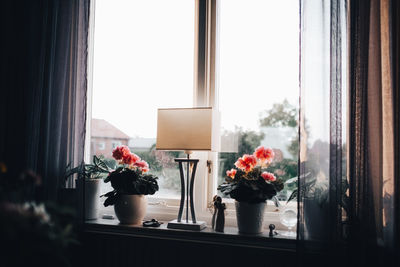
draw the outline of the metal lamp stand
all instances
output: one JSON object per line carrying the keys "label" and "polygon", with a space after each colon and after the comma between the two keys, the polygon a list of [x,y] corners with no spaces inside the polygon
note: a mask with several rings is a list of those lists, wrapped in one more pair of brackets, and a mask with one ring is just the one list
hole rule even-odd
{"label": "metal lamp stand", "polygon": [[[195,215],[193,194],[194,182],[197,165],[199,161],[198,159],[190,159],[189,153],[187,153],[187,158],[176,158],[175,161],[179,163],[180,174],[181,184],[181,197],[179,210],[178,214],[178,218],[168,223],[167,228],[199,231],[207,227],[205,221],[197,221]],[[182,217],[183,211],[185,204],[185,195],[186,197],[186,220],[182,221]],[[183,166],[185,162],[187,163],[186,186],[185,186],[185,181]],[[192,220],[189,220],[189,200],[190,202],[190,208],[191,216]],[[190,171],[191,165],[193,169],[190,177]],[[186,187],[186,193],[185,191],[185,187]]]}

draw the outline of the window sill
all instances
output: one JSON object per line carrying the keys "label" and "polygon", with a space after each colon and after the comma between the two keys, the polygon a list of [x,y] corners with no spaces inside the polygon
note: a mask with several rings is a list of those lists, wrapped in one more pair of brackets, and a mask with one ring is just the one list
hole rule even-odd
{"label": "window sill", "polygon": [[278,250],[282,251],[295,252],[296,244],[296,239],[278,234],[273,237],[269,237],[269,232],[267,231],[261,234],[253,235],[239,234],[236,227],[225,227],[225,232],[223,233],[216,232],[209,226],[205,229],[201,231],[191,231],[171,229],[167,229],[167,222],[165,222],[159,227],[148,227],[125,225],[120,225],[117,219],[110,220],[106,219],[99,219],[95,220],[86,221],[84,225],[84,231],[89,232],[116,235],[121,235],[159,239],[170,240],[199,243],[217,244],[227,246],[233,246],[259,248],[273,250]]}
{"label": "window sill", "polygon": [[[264,231],[268,234],[269,230],[268,225],[273,223],[276,227],[276,231],[280,232],[281,231],[283,232],[288,228],[282,224],[279,217],[280,213],[285,207],[289,206],[293,208],[293,209],[297,209],[297,202],[292,202],[281,207],[277,208],[272,201],[268,200],[265,211],[264,216]],[[150,220],[155,217],[158,220],[167,222],[176,219],[179,207],[178,205],[159,205],[149,204],[146,215],[144,219],[146,220]],[[225,211],[225,228],[229,227],[233,229],[237,229],[236,214],[233,200],[228,199],[224,201],[227,205],[227,209]],[[200,210],[196,210],[196,218],[200,221],[205,221],[207,225],[211,225],[211,221],[212,213],[207,209]],[[105,207],[104,208],[102,204],[98,215],[109,214],[115,215],[113,206]],[[165,202],[164,198],[159,202]],[[296,225],[293,230],[296,231]]]}

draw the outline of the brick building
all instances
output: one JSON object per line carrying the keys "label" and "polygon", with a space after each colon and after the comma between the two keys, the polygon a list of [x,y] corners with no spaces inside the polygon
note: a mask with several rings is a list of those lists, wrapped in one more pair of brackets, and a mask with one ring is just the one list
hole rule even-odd
{"label": "brick building", "polygon": [[112,150],[116,147],[120,145],[128,145],[130,137],[110,123],[105,120],[101,119],[92,119],[91,124],[91,159],[95,155],[103,155],[107,158],[111,158]]}

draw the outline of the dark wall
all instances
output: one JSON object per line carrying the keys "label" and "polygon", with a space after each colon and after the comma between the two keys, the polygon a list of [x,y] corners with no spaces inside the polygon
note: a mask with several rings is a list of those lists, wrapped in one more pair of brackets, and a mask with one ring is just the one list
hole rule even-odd
{"label": "dark wall", "polygon": [[95,266],[99,267],[122,266],[144,266],[148,267],[157,266],[190,266],[194,267],[199,266],[219,266],[224,267],[243,266],[270,266],[289,267],[298,266],[296,254],[292,251],[278,250],[249,247],[239,246],[235,246],[234,243],[229,244],[210,242],[194,242],[190,240],[170,239],[163,239],[155,237],[145,237],[125,235],[119,235],[107,233],[98,233],[88,232],[83,234],[82,243],[83,241],[85,256],[82,262],[83,266]]}

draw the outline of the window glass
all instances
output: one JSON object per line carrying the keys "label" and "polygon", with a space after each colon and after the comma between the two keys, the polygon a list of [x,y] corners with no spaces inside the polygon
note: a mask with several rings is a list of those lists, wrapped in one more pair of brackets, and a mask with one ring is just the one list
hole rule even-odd
{"label": "window glass", "polygon": [[98,142],[98,149],[100,150],[104,150],[105,148],[105,142]]}
{"label": "window glass", "polygon": [[[275,160],[269,169],[279,178],[286,180],[297,176],[298,140],[299,64],[299,10],[298,1],[279,1],[249,0],[245,2],[237,0],[221,0],[220,5],[220,20],[219,101],[221,115],[221,153],[219,153],[218,184],[224,182],[226,170],[233,168],[236,160],[244,154],[252,154],[257,147],[261,145],[273,148],[275,153]],[[294,182],[279,193],[278,198],[282,200],[286,200],[296,185]]]}
{"label": "window glass", "polygon": [[[119,145],[127,145],[131,150],[149,163],[151,172],[159,177],[160,190],[154,195],[158,197],[179,197],[180,187],[179,172],[176,164],[173,159],[178,156],[176,152],[155,151],[157,116],[157,109],[172,107],[192,107],[193,89],[194,13],[194,1],[180,0],[165,1],[161,0],[142,1],[136,0],[97,0],[95,7],[95,16],[92,117],[91,155],[102,155],[107,158],[111,158],[112,149]],[[102,192],[109,192],[110,184],[103,184]],[[104,142],[104,150],[99,149],[100,142]]]}
{"label": "window glass", "polygon": [[116,149],[115,148],[122,145],[122,141],[112,141],[112,149]]}

